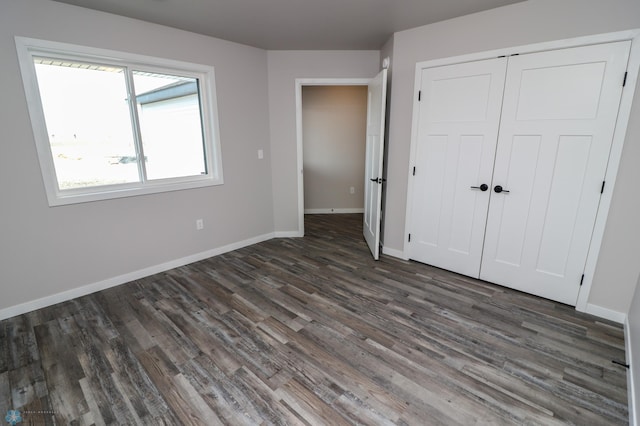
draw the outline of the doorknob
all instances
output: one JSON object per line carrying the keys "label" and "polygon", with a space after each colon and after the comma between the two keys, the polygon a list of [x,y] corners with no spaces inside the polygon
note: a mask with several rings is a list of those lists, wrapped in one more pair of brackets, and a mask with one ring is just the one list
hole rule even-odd
{"label": "doorknob", "polygon": [[494,191],[497,193],[503,193],[501,192],[507,193],[511,192],[507,190],[504,190],[502,186],[498,185],[494,187]]}
{"label": "doorknob", "polygon": [[374,182],[378,182],[376,183],[380,184],[386,181],[386,179],[380,178],[371,178],[370,181]]}
{"label": "doorknob", "polygon": [[472,186],[469,188],[475,189],[479,189],[484,192],[485,191],[489,188],[487,184],[482,184],[479,186]]}

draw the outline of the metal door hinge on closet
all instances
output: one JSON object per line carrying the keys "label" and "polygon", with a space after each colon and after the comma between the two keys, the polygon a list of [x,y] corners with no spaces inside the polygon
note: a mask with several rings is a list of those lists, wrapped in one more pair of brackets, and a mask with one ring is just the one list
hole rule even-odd
{"label": "metal door hinge on closet", "polygon": [[575,305],[596,217],[616,122],[631,41],[618,42],[533,53],[431,68],[422,70],[416,147],[409,228],[412,235],[408,255],[412,259],[565,303]]}

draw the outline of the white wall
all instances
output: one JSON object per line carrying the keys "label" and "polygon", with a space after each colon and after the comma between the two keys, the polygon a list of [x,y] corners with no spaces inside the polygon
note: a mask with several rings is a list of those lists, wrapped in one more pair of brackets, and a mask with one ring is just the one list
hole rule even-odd
{"label": "white wall", "polygon": [[298,215],[298,180],[296,135],[295,80],[299,78],[370,78],[375,76],[379,69],[379,51],[268,51],[269,109],[271,144],[271,154],[274,218],[276,232],[295,232],[299,230]]}
{"label": "white wall", "polygon": [[[364,180],[366,136],[367,86],[302,86],[303,159],[304,179],[304,209],[313,212],[327,212],[333,209],[339,211],[362,211],[364,207]],[[350,193],[350,188],[354,188],[354,193]]]}
{"label": "white wall", "polygon": [[[257,149],[264,149],[266,158],[270,158],[267,88],[267,53],[262,50],[143,22],[45,0],[1,0],[0,7],[0,147],[0,313],[8,314],[7,308],[59,293],[273,232],[271,170],[268,160],[257,160]],[[15,35],[91,46],[206,64],[215,66],[225,184],[220,186],[59,207],[48,207],[38,161],[14,44]],[[204,218],[205,230],[195,231],[196,218]]]}
{"label": "white wall", "polygon": [[[403,248],[405,233],[405,214],[415,68],[417,62],[528,44],[636,28],[640,28],[640,0],[562,0],[528,0],[528,1],[401,32],[394,34],[392,91],[387,182],[385,232],[385,251],[400,252]],[[640,227],[637,222],[640,215],[640,169],[637,165],[640,157],[640,91],[636,91],[635,99],[604,238],[590,296],[589,303],[604,309],[622,314],[627,312],[640,268],[637,256],[640,251]]]}

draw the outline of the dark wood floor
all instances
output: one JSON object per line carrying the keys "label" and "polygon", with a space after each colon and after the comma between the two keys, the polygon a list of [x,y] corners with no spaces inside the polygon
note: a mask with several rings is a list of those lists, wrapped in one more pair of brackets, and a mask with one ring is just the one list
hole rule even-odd
{"label": "dark wood floor", "polygon": [[610,361],[625,359],[622,327],[576,312],[573,308],[419,264],[383,256],[377,263],[371,259],[361,234],[361,215],[308,216],[304,239],[276,239],[0,322],[0,416],[10,409],[21,410],[24,424],[228,424],[232,425],[283,424],[427,424],[627,424],[626,371]]}

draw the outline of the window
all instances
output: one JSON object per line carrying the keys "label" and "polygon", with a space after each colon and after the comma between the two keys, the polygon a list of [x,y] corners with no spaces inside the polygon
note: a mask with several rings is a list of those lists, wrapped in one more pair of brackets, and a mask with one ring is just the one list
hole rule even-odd
{"label": "window", "polygon": [[222,174],[213,67],[17,37],[16,41],[38,154],[49,203],[52,206],[222,184]]}

